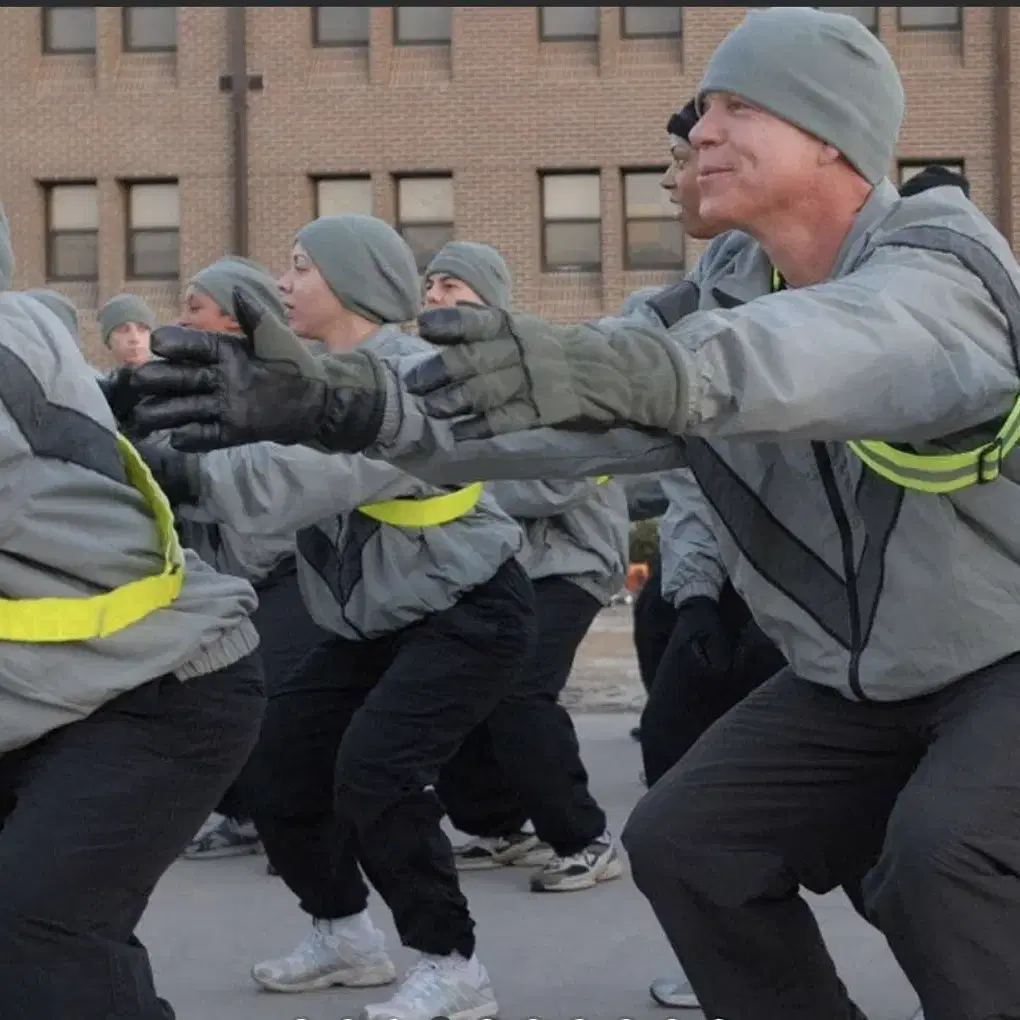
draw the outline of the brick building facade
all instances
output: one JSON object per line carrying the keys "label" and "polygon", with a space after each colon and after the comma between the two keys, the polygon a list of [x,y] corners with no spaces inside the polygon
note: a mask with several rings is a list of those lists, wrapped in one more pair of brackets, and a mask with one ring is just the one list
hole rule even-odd
{"label": "brick building facade", "polygon": [[[746,10],[739,7],[492,7],[451,8],[349,7],[1,8],[0,53],[5,68],[0,193],[11,217],[18,262],[17,286],[51,285],[72,297],[80,308],[91,355],[96,356],[95,307],[122,288],[140,293],[166,318],[176,313],[182,279],[226,251],[243,249],[275,270],[283,269],[294,233],[319,211],[366,211],[393,221],[422,253],[451,236],[495,243],[515,269],[518,303],[560,319],[611,311],[635,287],[670,279],[683,267],[683,243],[664,213],[655,183],[665,161],[665,119],[691,95],[709,53]],[[908,92],[908,114],[894,177],[923,162],[964,163],[977,203],[1008,235],[1014,233],[1013,27],[1020,13],[1008,7],[844,8],[876,29],[902,69]]]}

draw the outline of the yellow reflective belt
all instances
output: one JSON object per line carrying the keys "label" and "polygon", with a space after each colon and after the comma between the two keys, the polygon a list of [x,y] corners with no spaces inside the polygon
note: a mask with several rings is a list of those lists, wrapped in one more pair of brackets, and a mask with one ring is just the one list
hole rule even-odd
{"label": "yellow reflective belt", "polygon": [[612,479],[612,475],[603,475],[596,478],[596,485],[604,485],[609,483]]}
{"label": "yellow reflective belt", "polygon": [[[872,440],[850,441],[846,445],[868,467],[883,478],[905,489],[932,494],[946,494],[993,481],[1000,476],[1003,460],[1020,444],[1020,396],[991,441],[975,449],[963,452],[920,454],[901,450],[885,442]],[[785,285],[780,273],[772,268],[772,292],[781,291]]]}
{"label": "yellow reflective belt", "polygon": [[145,463],[130,443],[122,435],[116,435],[117,443],[129,483],[143,496],[153,515],[164,565],[160,573],[131,582],[100,595],[83,597],[60,597],[17,600],[0,598],[0,641],[40,644],[80,642],[107,637],[131,626],[156,611],[172,604],[181,591],[184,574],[184,559],[174,524],[174,515],[169,503]]}
{"label": "yellow reflective belt", "polygon": [[483,493],[484,483],[477,482],[450,493],[428,498],[400,498],[359,507],[359,511],[370,518],[391,526],[407,528],[425,528],[443,525],[464,516],[475,508]]}

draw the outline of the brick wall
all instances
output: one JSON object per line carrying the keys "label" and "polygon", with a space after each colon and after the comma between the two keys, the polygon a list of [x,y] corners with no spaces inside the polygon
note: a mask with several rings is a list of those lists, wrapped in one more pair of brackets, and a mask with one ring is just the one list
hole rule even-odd
{"label": "brick wall", "polygon": [[[294,233],[315,213],[310,174],[371,174],[376,214],[392,219],[395,209],[394,172],[453,172],[457,237],[494,243],[505,253],[516,275],[518,302],[560,320],[614,309],[632,288],[668,279],[669,273],[624,271],[621,169],[663,164],[667,114],[688,99],[709,54],[746,8],[683,7],[683,39],[621,39],[619,8],[601,8],[599,41],[541,43],[536,7],[454,7],[452,46],[395,46],[391,7],[372,8],[370,46],[354,49],[313,47],[310,7],[247,8],[249,71],[263,76],[264,89],[250,93],[250,253],[276,270],[283,269]],[[120,8],[97,8],[96,56],[42,54],[39,8],[0,8],[0,57],[5,68],[5,100],[1,107],[0,194],[12,219],[20,287],[45,283],[45,207],[39,181],[95,179],[99,187],[101,256],[98,282],[67,284],[63,288],[80,306],[90,353],[101,360],[94,336],[94,310],[105,298],[127,287],[146,296],[164,318],[175,314],[180,288],[173,282],[125,283],[126,216],[122,180],[174,177],[181,183],[181,279],[229,249],[231,236],[230,101],[217,82],[227,70],[226,8],[179,8],[177,53],[124,53]],[[905,74],[909,111],[899,154],[904,158],[965,159],[977,203],[995,218],[992,8],[968,7],[961,31],[900,31],[895,8],[880,8],[879,32]],[[601,169],[602,273],[542,273],[538,170]]]}

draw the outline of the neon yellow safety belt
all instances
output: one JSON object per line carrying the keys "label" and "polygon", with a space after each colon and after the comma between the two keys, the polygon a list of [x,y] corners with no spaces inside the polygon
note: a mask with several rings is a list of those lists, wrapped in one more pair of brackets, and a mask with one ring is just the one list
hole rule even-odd
{"label": "neon yellow safety belt", "polygon": [[[426,498],[400,498],[362,506],[358,508],[362,514],[387,525],[405,528],[423,528],[440,526],[449,523],[466,515],[476,507],[483,493],[484,483],[478,482],[447,494]],[[603,485],[611,481],[613,476],[605,475],[596,478],[596,484]]]}
{"label": "neon yellow safety belt", "polygon": [[122,435],[117,435],[117,444],[129,482],[142,496],[152,512],[164,565],[160,573],[131,582],[103,594],[86,597],[59,597],[16,600],[0,598],[0,641],[46,644],[80,642],[106,637],[128,628],[156,611],[172,604],[181,591],[184,574],[184,558],[174,525],[174,516],[170,504],[145,463],[131,444]]}
{"label": "neon yellow safety belt", "polygon": [[[970,451],[938,454],[918,454],[901,450],[885,442],[872,440],[848,441],[847,446],[860,460],[881,477],[905,489],[932,494],[946,494],[993,481],[1000,476],[1003,460],[1020,444],[1020,398],[1017,399],[992,441]],[[772,269],[772,292],[783,290],[785,284],[778,270]]]}
{"label": "neon yellow safety belt", "polygon": [[484,483],[477,482],[450,493],[428,498],[400,498],[359,507],[362,514],[387,525],[405,528],[421,528],[434,527],[449,523],[468,514],[476,507],[483,493]]}

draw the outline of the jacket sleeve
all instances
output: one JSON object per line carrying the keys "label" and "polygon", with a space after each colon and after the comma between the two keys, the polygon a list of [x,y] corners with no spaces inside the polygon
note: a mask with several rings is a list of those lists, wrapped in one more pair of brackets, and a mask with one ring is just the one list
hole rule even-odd
{"label": "jacket sleeve", "polygon": [[512,517],[526,519],[537,519],[558,516],[589,500],[595,491],[596,482],[582,481],[499,481],[491,483],[488,487],[490,493],[505,513]]}
{"label": "jacket sleeve", "polygon": [[465,484],[480,480],[528,480],[550,478],[566,480],[593,479],[605,474],[624,475],[675,469],[685,465],[682,443],[672,436],[623,427],[598,434],[541,429],[482,440],[454,442],[451,421],[429,418],[401,383],[401,376],[429,354],[384,361],[389,381],[385,419],[378,442],[363,453],[366,457],[384,460],[406,472],[435,484]]}
{"label": "jacket sleeve", "polygon": [[662,516],[667,510],[668,501],[663,489],[661,472],[637,476],[623,477],[619,480],[623,486],[627,500],[629,517],[632,522],[655,519]]}
{"label": "jacket sleeve", "polygon": [[389,465],[357,455],[319,453],[304,447],[262,443],[205,453],[200,458],[201,509],[215,520],[245,534],[277,534],[298,531],[327,518],[353,510],[362,505],[409,495],[420,495],[424,486]]}
{"label": "jacket sleeve", "polygon": [[690,598],[701,596],[717,600],[727,577],[721,559],[705,497],[689,470],[680,470],[663,477],[662,487],[669,500],[667,511],[660,520],[659,532],[660,536],[662,595],[677,608]]}
{"label": "jacket sleeve", "polygon": [[664,387],[659,407],[674,407],[672,419],[651,423],[671,433],[760,441],[881,439],[892,442],[917,442],[940,438],[983,424],[1008,412],[1019,390],[1006,320],[981,282],[952,255],[899,247],[879,249],[862,268],[831,282],[761,297],[736,309],[696,312],[668,331],[620,318],[595,324],[621,357],[638,344],[658,344],[673,363],[676,376],[641,380],[644,385]]}

